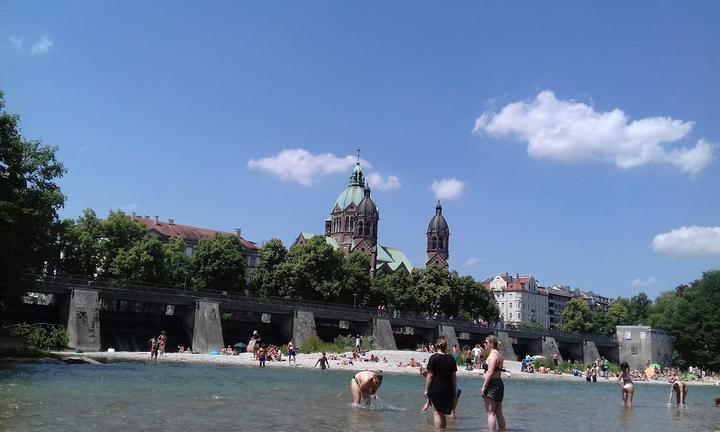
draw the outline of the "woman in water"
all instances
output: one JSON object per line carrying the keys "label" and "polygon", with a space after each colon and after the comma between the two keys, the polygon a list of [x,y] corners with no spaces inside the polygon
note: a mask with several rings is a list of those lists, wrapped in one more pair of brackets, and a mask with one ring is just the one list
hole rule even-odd
{"label": "woman in water", "polygon": [[620,366],[621,371],[618,380],[618,384],[621,388],[621,395],[624,407],[632,407],[632,402],[634,390],[634,386],[631,378],[629,370],[629,366],[627,362],[623,362]]}
{"label": "woman in water", "polygon": [[504,385],[501,377],[501,373],[503,366],[503,358],[501,354],[498,350],[498,341],[496,337],[491,335],[487,337],[485,344],[485,348],[489,353],[487,360],[487,368],[484,375],[484,379],[481,392],[485,405],[488,418],[488,431],[495,431],[496,426],[501,430],[505,430],[505,420],[502,411],[502,404],[504,397]]}
{"label": "woman in water", "polygon": [[669,380],[671,386],[668,403],[667,405],[670,407],[673,393],[676,393],[676,399],[678,406],[684,406],[686,402],[686,397],[688,390],[686,383],[685,384],[679,376],[672,375]]}
{"label": "woman in water", "polygon": [[[443,337],[439,337],[435,345],[436,352],[428,359],[425,390],[424,395],[428,399],[434,410],[433,416],[435,429],[440,431],[445,430],[447,424],[446,415],[450,415],[453,412],[457,395],[457,379],[456,374],[457,368],[455,359],[453,356],[446,353],[447,347],[447,340]],[[428,408],[426,403],[424,409]]]}
{"label": "woman in water", "polygon": [[376,398],[376,394],[383,381],[383,373],[380,369],[376,371],[362,371],[357,373],[351,380],[351,392],[353,399],[353,404],[359,404],[362,402],[364,405],[369,406],[372,400]]}

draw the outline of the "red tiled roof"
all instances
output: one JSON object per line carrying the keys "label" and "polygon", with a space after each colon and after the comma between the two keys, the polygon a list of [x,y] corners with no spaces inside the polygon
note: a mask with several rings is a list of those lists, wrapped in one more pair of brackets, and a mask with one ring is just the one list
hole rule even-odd
{"label": "red tiled roof", "polygon": [[526,285],[522,283],[513,281],[514,282],[509,283],[508,286],[507,291],[526,291]]}
{"label": "red tiled roof", "polygon": [[[237,237],[237,234],[186,225],[176,224],[158,220],[157,224],[153,218],[144,218],[140,216],[135,216],[133,220],[144,225],[149,230],[157,232],[160,236],[168,238],[173,236],[177,236],[183,239],[196,242],[202,239],[211,238],[218,234],[225,236],[230,236]],[[238,238],[241,244],[245,249],[253,251],[259,250],[255,243],[238,236]]]}

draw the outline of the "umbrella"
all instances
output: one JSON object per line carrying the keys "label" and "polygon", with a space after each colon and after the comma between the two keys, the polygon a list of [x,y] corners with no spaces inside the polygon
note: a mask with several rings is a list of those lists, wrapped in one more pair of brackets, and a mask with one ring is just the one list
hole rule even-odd
{"label": "umbrella", "polygon": [[240,342],[239,342],[235,344],[234,347],[240,349],[245,349],[247,348],[247,344]]}
{"label": "umbrella", "polygon": [[659,364],[655,363],[651,363],[649,366],[650,368],[654,368],[661,369],[661,366]]}

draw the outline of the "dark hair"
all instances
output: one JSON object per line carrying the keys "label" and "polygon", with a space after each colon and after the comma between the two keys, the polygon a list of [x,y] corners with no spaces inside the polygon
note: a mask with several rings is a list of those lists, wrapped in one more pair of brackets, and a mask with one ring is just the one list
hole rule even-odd
{"label": "dark hair", "polygon": [[629,366],[627,362],[622,362],[620,365],[620,370],[623,371],[629,371]]}
{"label": "dark hair", "polygon": [[446,351],[447,347],[447,340],[446,338],[441,336],[441,337],[438,338],[435,345],[435,348],[442,351]]}

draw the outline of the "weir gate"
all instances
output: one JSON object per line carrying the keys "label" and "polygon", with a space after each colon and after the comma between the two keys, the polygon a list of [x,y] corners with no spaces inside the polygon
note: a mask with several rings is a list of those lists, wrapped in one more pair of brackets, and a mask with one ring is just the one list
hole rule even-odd
{"label": "weir gate", "polygon": [[46,300],[23,304],[13,317],[19,321],[62,324],[67,327],[71,347],[91,351],[113,348],[119,351],[148,351],[148,340],[164,330],[168,336],[167,352],[177,351],[177,346],[191,347],[198,352],[219,351],[222,347],[241,342],[246,343],[253,331],[258,330],[265,344],[284,345],[293,337],[299,346],[315,335],[328,343],[338,336],[372,336],[377,349],[415,349],[418,345],[433,342],[440,336],[445,336],[450,346],[456,345],[460,348],[481,343],[490,333],[498,336],[506,359],[515,359],[526,354],[544,356],[551,360],[556,353],[561,359],[588,364],[602,356],[614,362],[618,362],[618,345],[614,337],[541,330],[524,330],[491,328],[460,320],[438,320],[403,312],[396,316],[378,315],[377,310],[323,302],[277,298],[261,298],[217,291],[200,291],[162,286],[142,285],[110,280],[88,280],[70,277],[33,276],[32,296]]}

